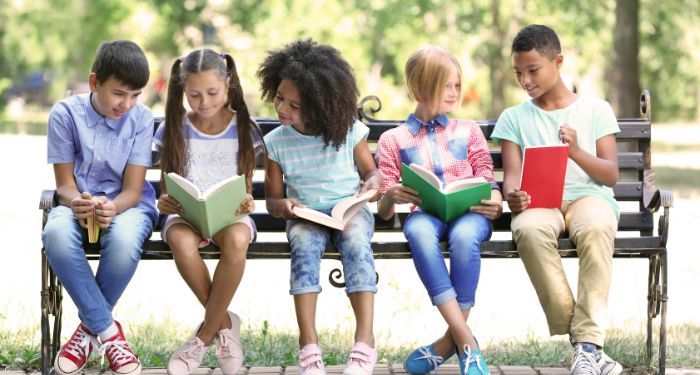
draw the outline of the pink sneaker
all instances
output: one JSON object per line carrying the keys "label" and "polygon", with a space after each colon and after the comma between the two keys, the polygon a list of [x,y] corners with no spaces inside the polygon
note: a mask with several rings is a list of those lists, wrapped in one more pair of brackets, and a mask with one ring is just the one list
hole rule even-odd
{"label": "pink sneaker", "polygon": [[220,330],[217,334],[216,349],[216,353],[219,363],[219,367],[224,375],[235,375],[242,367],[244,357],[240,342],[240,318],[232,312],[228,311],[228,315],[230,319],[232,328]]}
{"label": "pink sneaker", "polygon": [[326,374],[321,348],[316,344],[307,344],[299,351],[299,375],[324,375]]}
{"label": "pink sneaker", "polygon": [[351,350],[348,360],[348,364],[342,373],[345,375],[371,375],[377,360],[377,353],[376,349],[370,347],[366,344],[361,342],[356,342]]}
{"label": "pink sneaker", "polygon": [[196,335],[188,340],[173,353],[167,365],[167,373],[170,375],[184,375],[189,374],[198,368],[203,359],[203,358],[207,351],[208,348]]}
{"label": "pink sneaker", "polygon": [[130,347],[126,340],[121,326],[119,322],[115,321],[118,331],[114,336],[102,342],[100,347],[100,351],[102,354],[102,362],[104,362],[104,356],[106,355],[109,363],[109,367],[113,373],[121,375],[139,375],[141,371],[141,364],[137,356]]}
{"label": "pink sneaker", "polygon": [[62,347],[57,356],[54,363],[54,368],[59,375],[70,375],[81,371],[85,366],[89,357],[95,349],[99,347],[97,337],[93,334],[81,322],[66,344]]}

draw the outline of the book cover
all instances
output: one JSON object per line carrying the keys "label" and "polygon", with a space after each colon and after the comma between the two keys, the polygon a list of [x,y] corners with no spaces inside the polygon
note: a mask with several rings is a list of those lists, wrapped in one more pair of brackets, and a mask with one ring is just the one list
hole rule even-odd
{"label": "book cover", "polygon": [[563,194],[568,158],[569,145],[563,144],[562,145],[544,146],[525,147],[522,166],[520,190],[528,193],[531,197],[531,201],[527,208],[560,208],[562,203]]}
{"label": "book cover", "polygon": [[319,224],[327,226],[334,229],[342,231],[347,223],[378,191],[371,189],[360,195],[356,195],[342,200],[335,205],[331,211],[331,215],[327,215],[323,213],[307,207],[293,207],[294,214],[301,218],[315,222]]}
{"label": "book cover", "polygon": [[437,216],[444,222],[448,222],[468,211],[470,207],[481,204],[481,200],[491,199],[491,183],[481,177],[459,180],[453,182],[442,188],[439,178],[426,168],[416,164],[407,165],[402,163],[402,184],[417,191],[421,200],[420,209]]}
{"label": "book cover", "polygon": [[176,199],[183,208],[182,218],[192,225],[204,238],[209,239],[219,231],[246,215],[236,215],[235,213],[247,196],[245,176],[241,175],[229,177],[212,186],[203,193],[197,187],[188,180],[173,172],[164,175],[166,187],[169,195]]}

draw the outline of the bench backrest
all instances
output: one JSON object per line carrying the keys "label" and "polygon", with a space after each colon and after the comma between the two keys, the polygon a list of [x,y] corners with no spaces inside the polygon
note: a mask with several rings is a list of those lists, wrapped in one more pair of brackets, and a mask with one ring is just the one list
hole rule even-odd
{"label": "bench backrest", "polygon": [[[650,147],[651,135],[650,104],[648,91],[642,93],[640,104],[641,118],[619,118],[618,122],[621,132],[617,138],[620,178],[614,189],[615,198],[621,203],[621,215],[617,230],[637,232],[643,236],[651,236],[653,229],[653,214],[645,209],[655,190],[654,181],[654,173],[651,168],[651,151]],[[373,150],[372,143],[376,143],[382,133],[401,124],[403,120],[377,120],[366,113],[365,107],[372,103],[376,105],[368,110],[373,114],[381,110],[381,102],[377,97],[367,96],[358,105],[358,116],[370,129],[368,140]],[[500,148],[491,141],[491,134],[495,125],[495,120],[477,120],[489,144],[494,165],[495,178],[501,185],[503,177],[503,169]],[[285,226],[284,220],[275,218],[266,213],[256,213],[252,215],[258,230],[262,232],[283,231]],[[408,213],[398,213],[398,220],[385,221],[376,216],[375,230],[380,231],[398,230]],[[494,231],[510,231],[511,214],[505,211],[502,216],[494,222]],[[255,118],[263,133],[267,134],[280,124],[276,119]],[[264,200],[264,187],[262,181],[255,180],[253,184],[253,195],[255,199]],[[155,118],[155,129],[162,124],[164,118]],[[158,181],[149,181],[155,187],[158,191]],[[157,151],[154,151],[154,161],[158,160]],[[262,170],[262,164],[260,160],[257,167]]]}

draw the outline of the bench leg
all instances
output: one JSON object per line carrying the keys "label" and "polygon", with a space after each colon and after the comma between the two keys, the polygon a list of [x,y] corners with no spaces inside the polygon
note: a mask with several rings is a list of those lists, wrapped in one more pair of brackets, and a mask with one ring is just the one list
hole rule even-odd
{"label": "bench leg", "polygon": [[654,255],[649,258],[648,283],[648,291],[647,326],[647,330],[646,353],[645,360],[647,367],[651,366],[651,362],[653,353],[653,320],[659,313],[659,305],[660,289],[659,280],[661,268],[661,263],[659,255]]}
{"label": "bench leg", "polygon": [[[48,375],[60,346],[60,342],[62,323],[62,287],[56,276],[50,266],[42,248],[42,273],[41,306],[42,313],[41,320],[41,327],[42,335],[41,339],[42,375]],[[51,314],[54,316],[52,330],[50,318]]]}
{"label": "bench leg", "polygon": [[661,311],[660,337],[659,342],[659,374],[664,375],[665,373],[666,352],[667,336],[667,308],[668,296],[667,292],[668,288],[667,267],[667,252],[665,249],[661,255],[661,272],[662,270],[661,278],[662,282],[661,289],[662,292],[660,297]]}

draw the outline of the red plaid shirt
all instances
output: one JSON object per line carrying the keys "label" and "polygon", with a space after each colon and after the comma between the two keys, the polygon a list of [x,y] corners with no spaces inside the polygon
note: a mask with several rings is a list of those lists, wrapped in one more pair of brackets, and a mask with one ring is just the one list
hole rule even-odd
{"label": "red plaid shirt", "polygon": [[402,163],[408,164],[413,163],[420,164],[432,170],[442,180],[443,185],[457,180],[480,176],[491,182],[495,189],[499,187],[494,184],[493,173],[493,162],[484,136],[479,126],[475,121],[449,119],[444,113],[427,123],[420,122],[412,113],[404,124],[382,134],[378,142],[375,157],[383,178],[382,193],[386,192],[388,188],[400,182]]}

